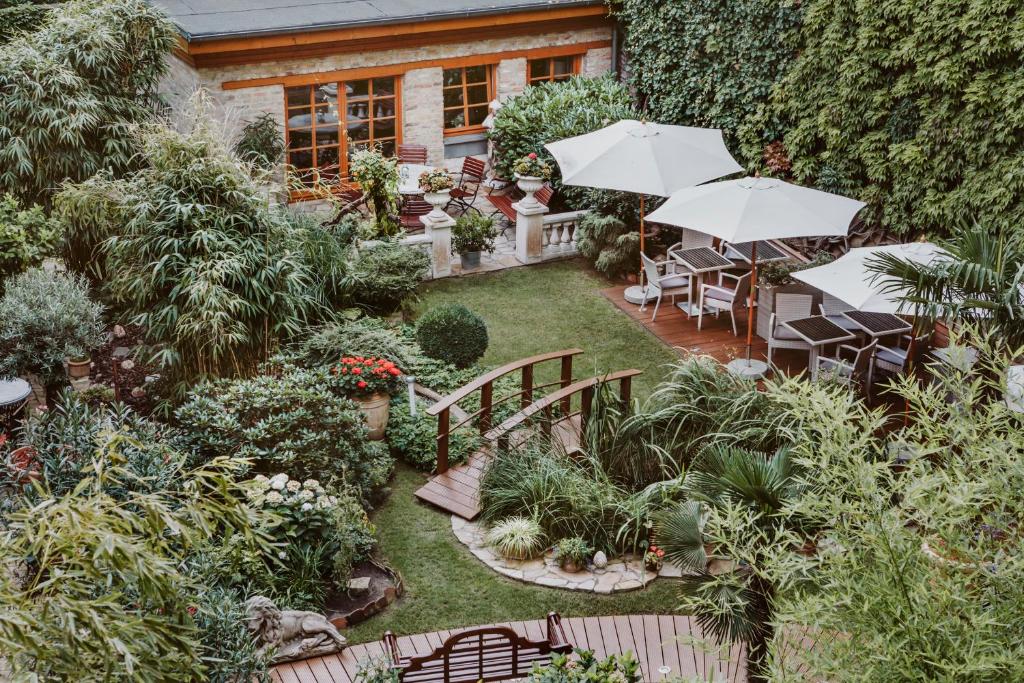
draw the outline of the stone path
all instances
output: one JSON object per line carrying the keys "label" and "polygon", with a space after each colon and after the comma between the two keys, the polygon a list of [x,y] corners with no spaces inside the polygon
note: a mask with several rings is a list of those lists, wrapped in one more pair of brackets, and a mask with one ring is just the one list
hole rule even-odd
{"label": "stone path", "polygon": [[528,583],[571,590],[608,594],[639,589],[660,576],[678,578],[682,573],[668,562],[657,575],[645,570],[640,559],[630,555],[609,560],[607,567],[600,569],[593,568],[575,573],[566,572],[561,569],[550,551],[541,558],[525,561],[508,560],[493,552],[485,542],[485,528],[480,524],[452,515],[451,522],[453,532],[460,542],[467,546],[472,554],[493,570],[505,576]]}

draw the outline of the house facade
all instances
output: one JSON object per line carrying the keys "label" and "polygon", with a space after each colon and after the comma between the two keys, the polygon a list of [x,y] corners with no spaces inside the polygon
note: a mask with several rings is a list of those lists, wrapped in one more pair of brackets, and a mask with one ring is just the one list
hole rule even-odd
{"label": "house facade", "polygon": [[349,153],[373,143],[392,154],[400,143],[426,146],[429,164],[455,166],[463,156],[487,153],[484,124],[492,103],[521,92],[530,83],[566,78],[573,74],[600,75],[612,69],[616,39],[614,25],[602,0],[378,0],[339,0],[295,6],[281,0],[157,0],[181,29],[182,38],[162,90],[172,104],[204,87],[220,105],[235,130],[262,113],[270,113],[285,132],[288,164],[297,169],[334,169],[346,176]]}

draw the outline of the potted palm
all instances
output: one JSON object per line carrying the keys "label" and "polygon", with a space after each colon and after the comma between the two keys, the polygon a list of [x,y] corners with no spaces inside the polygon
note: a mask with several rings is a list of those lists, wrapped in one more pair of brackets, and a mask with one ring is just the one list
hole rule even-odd
{"label": "potted palm", "polygon": [[450,200],[450,192],[454,185],[454,180],[449,172],[441,168],[434,168],[422,173],[419,178],[419,187],[424,193],[424,199],[434,207],[430,215],[434,218],[445,218],[443,209]]}
{"label": "potted palm", "polygon": [[531,153],[515,162],[513,169],[519,187],[526,195],[520,203],[524,206],[531,207],[539,204],[533,195],[543,187],[545,181],[550,180],[552,173],[551,166],[535,153]]}
{"label": "potted palm", "polygon": [[452,231],[452,247],[454,252],[458,253],[464,268],[474,268],[479,267],[482,252],[492,253],[494,249],[495,231],[493,218],[481,215],[466,214],[458,218]]}
{"label": "potted palm", "polygon": [[396,393],[401,385],[402,372],[394,363],[384,358],[356,356],[342,357],[339,362],[332,370],[341,391],[353,399],[365,417],[371,440],[383,440],[389,416],[390,395]]}

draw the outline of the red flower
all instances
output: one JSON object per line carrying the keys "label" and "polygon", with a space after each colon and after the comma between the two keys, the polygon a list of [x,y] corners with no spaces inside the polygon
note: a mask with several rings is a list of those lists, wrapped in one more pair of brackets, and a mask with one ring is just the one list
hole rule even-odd
{"label": "red flower", "polygon": [[188,613],[192,616],[196,615],[198,611],[197,607],[190,605],[187,609]]}
{"label": "red flower", "polygon": [[368,386],[367,382],[361,380],[357,383],[357,387],[361,389],[365,388]]}
{"label": "red flower", "polygon": [[397,368],[393,367],[388,370],[388,371],[391,375],[395,376],[399,376],[401,374],[400,372]]}
{"label": "red flower", "polygon": [[362,373],[362,368],[358,367],[353,367],[351,371],[353,374],[357,374],[357,375]]}
{"label": "red flower", "polygon": [[532,159],[536,159],[537,158],[537,154],[532,152],[528,154],[528,158]]}

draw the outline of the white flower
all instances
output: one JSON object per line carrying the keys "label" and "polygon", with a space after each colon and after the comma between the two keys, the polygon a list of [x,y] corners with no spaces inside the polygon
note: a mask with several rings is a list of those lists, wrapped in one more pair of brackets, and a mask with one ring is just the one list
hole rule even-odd
{"label": "white flower", "polygon": [[287,559],[287,553],[283,550],[278,552],[278,557],[281,559]]}
{"label": "white flower", "polygon": [[270,479],[270,487],[277,491],[285,490],[284,489],[289,479],[288,475],[283,473],[279,473]]}
{"label": "white flower", "polygon": [[304,512],[307,512],[313,509],[313,505],[311,503],[305,502],[307,503],[303,503],[300,509]]}
{"label": "white flower", "polygon": [[266,476],[261,474],[257,474],[253,479],[253,481],[263,483],[263,482],[267,482],[269,481],[267,477]]}
{"label": "white flower", "polygon": [[300,490],[301,486],[300,482],[296,480],[289,480],[286,485],[287,491],[294,493]]}
{"label": "white flower", "polygon": [[311,491],[307,490],[303,490],[297,494],[297,498],[302,501],[308,501],[313,499],[316,495]]}
{"label": "white flower", "polygon": [[308,490],[314,490],[319,489],[320,485],[318,481],[314,479],[308,479],[303,482],[302,487]]}
{"label": "white flower", "polygon": [[284,503],[284,498],[279,492],[273,491],[266,495],[266,502],[274,505],[278,505]]}

